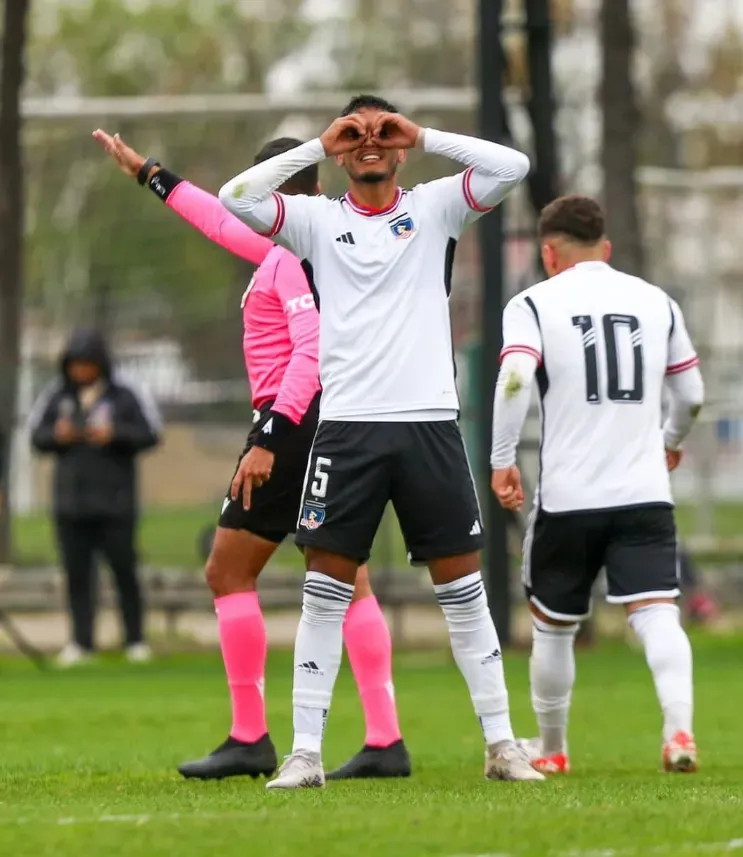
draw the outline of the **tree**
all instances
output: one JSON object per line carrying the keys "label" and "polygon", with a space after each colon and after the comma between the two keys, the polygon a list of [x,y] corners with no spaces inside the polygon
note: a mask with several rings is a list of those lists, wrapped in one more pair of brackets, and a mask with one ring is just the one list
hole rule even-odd
{"label": "tree", "polygon": [[[20,130],[20,95],[24,74],[24,53],[26,38],[26,27],[30,0],[15,0],[5,4],[2,44],[2,70],[0,80],[0,445],[0,480],[4,486],[8,483],[11,438],[13,433],[17,384],[17,371],[20,360],[20,335],[23,268],[23,184]],[[10,506],[6,501],[0,508],[0,563],[10,560]]]}
{"label": "tree", "polygon": [[603,132],[601,162],[604,174],[604,195],[607,212],[607,227],[613,243],[613,259],[619,270],[642,276],[644,257],[638,209],[636,174],[638,163],[638,144],[641,122],[632,75],[634,36],[629,0],[602,0],[600,19],[603,62],[600,98],[603,116]]}

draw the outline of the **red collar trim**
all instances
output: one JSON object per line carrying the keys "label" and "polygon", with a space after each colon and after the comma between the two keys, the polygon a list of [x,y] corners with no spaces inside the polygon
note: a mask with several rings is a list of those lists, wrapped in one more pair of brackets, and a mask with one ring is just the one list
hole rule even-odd
{"label": "red collar trim", "polygon": [[345,195],[345,199],[349,205],[355,212],[368,217],[387,214],[393,211],[399,204],[402,198],[403,193],[402,189],[398,187],[394,198],[390,205],[380,209],[365,205],[355,200],[348,191]]}

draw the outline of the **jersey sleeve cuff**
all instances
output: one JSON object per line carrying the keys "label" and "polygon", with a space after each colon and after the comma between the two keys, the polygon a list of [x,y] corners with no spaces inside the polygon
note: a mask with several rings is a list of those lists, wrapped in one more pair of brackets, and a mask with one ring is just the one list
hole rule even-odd
{"label": "jersey sleeve cuff", "polygon": [[667,367],[666,372],[667,376],[679,374],[699,366],[700,362],[698,357],[695,355],[685,360]]}
{"label": "jersey sleeve cuff", "polygon": [[504,347],[500,353],[499,361],[502,363],[507,356],[513,353],[523,353],[533,357],[540,366],[542,362],[542,355],[538,350],[530,346],[518,344]]}
{"label": "jersey sleeve cuff", "polygon": [[276,203],[277,211],[274,222],[270,230],[265,235],[265,237],[272,238],[281,232],[284,225],[286,212],[283,198],[281,194],[274,192],[273,197]]}
{"label": "jersey sleeve cuff", "polygon": [[163,168],[161,168],[154,173],[147,184],[150,190],[166,203],[170,195],[183,180],[181,177]]}
{"label": "jersey sleeve cuff", "polygon": [[479,204],[472,193],[471,184],[472,175],[474,171],[474,168],[469,168],[462,174],[463,190],[465,200],[469,208],[479,213],[487,213],[493,210],[494,207],[483,206]]}
{"label": "jersey sleeve cuff", "polygon": [[292,420],[283,414],[271,409],[269,412],[269,417],[254,440],[254,445],[265,449],[271,452],[275,452],[293,431],[297,426]]}

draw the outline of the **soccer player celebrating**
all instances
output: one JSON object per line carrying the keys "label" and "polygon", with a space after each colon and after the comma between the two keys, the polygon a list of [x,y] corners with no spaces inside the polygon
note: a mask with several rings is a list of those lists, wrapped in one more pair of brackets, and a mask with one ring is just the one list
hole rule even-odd
{"label": "soccer player celebrating", "polygon": [[[232,727],[226,741],[204,759],[183,764],[178,770],[186,777],[213,779],[239,775],[270,775],[276,769],[276,753],[268,733],[263,692],[267,643],[265,627],[256,590],[257,578],[284,537],[295,530],[308,454],[317,426],[319,395],[318,364],[318,313],[299,259],[251,230],[223,208],[218,199],[135,152],[119,138],[98,130],[93,134],[125,174],[137,178],[183,218],[220,246],[260,267],[243,295],[244,355],[255,408],[254,423],[222,509],[214,542],[206,567],[206,578],[215,598],[222,652],[232,700]],[[366,724],[366,740],[363,750],[330,777],[337,778],[409,776],[411,763],[399,729],[391,673],[391,643],[389,630],[364,568],[359,576],[343,628],[349,658],[360,693]],[[317,166],[309,166],[282,185],[283,194],[319,193]],[[284,138],[267,143],[257,156],[257,163],[301,145],[300,141]]]}
{"label": "soccer player celebrating", "polygon": [[[608,263],[611,247],[604,233],[604,215],[596,202],[580,195],[557,199],[543,210],[539,224],[542,260],[549,279],[515,295],[504,310],[502,364],[495,392],[491,466],[493,491],[506,509],[519,509],[525,499],[516,462],[516,447],[529,404],[532,381],[537,377],[542,419],[539,483],[524,545],[523,576],[533,620],[533,645],[530,665],[532,702],[541,738],[526,743],[536,769],[548,773],[569,771],[566,731],[575,672],[574,642],[580,621],[589,616],[591,588],[601,567],[607,568],[609,602],[625,605],[629,622],[644,647],[663,714],[663,764],[666,771],[695,771],[698,755],[692,735],[692,652],[679,617],[676,533],[669,475],[681,462],[681,445],[703,403],[703,384],[696,355],[678,305],[656,286],[614,270]],[[671,396],[670,412],[662,426],[661,409],[664,383]]]}
{"label": "soccer player celebrating", "polygon": [[[455,385],[448,304],[454,249],[463,228],[494,206],[528,174],[529,162],[523,154],[490,142],[418,127],[380,97],[359,95],[321,137],[257,165],[227,183],[219,193],[224,205],[252,226],[286,246],[302,258],[320,309],[320,420],[306,476],[297,540],[305,549],[307,576],[295,650],[293,751],[269,787],[291,788],[323,786],[322,735],[341,658],[341,631],[359,568],[367,559],[387,501],[392,501],[413,563],[427,564],[448,624],[455,659],[466,681],[487,742],[485,776],[496,779],[542,779],[513,740],[499,639],[491,619],[479,567],[483,535],[477,498],[457,420],[459,405]],[[330,156],[347,171],[351,190],[341,199],[279,192],[285,181]],[[404,191],[397,184],[397,170],[413,147],[454,158],[468,166],[464,172]]]}

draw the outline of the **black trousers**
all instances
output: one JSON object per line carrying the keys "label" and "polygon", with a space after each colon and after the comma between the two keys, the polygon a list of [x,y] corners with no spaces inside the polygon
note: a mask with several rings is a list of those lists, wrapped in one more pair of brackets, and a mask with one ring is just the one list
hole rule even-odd
{"label": "black trousers", "polygon": [[143,641],[143,604],[138,580],[135,541],[137,520],[133,517],[57,517],[56,522],[57,536],[64,569],[67,579],[68,600],[74,641],[83,648],[92,651],[94,647],[94,625],[97,597],[97,560],[99,556],[105,560],[114,576],[124,628],[126,646]]}

